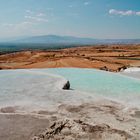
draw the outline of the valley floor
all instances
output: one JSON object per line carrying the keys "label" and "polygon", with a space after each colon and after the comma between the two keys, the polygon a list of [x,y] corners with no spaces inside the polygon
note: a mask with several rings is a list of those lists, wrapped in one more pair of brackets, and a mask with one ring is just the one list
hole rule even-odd
{"label": "valley floor", "polygon": [[109,71],[114,71],[116,72],[131,66],[140,66],[140,45],[102,45],[98,46],[89,46],[73,48],[64,49],[60,50],[44,51],[24,51],[13,53],[8,54],[0,55],[0,69],[13,69],[32,68],[48,68],[69,67],[90,68],[95,68],[104,70]]}

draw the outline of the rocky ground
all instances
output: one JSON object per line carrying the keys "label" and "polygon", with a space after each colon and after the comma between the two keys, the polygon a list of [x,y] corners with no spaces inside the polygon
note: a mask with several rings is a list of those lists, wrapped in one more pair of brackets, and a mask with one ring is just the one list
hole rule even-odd
{"label": "rocky ground", "polygon": [[135,108],[127,109],[123,106],[117,103],[109,101],[100,101],[102,102],[87,103],[79,105],[67,105],[63,104],[59,105],[56,111],[42,110],[35,112],[35,111],[28,114],[12,113],[8,110],[1,114],[0,115],[0,139],[3,140],[61,140],[117,140],[140,140],[140,111]]}
{"label": "rocky ground", "polygon": [[104,70],[109,71],[120,71],[121,69],[125,69],[126,67],[135,66],[140,66],[140,45],[102,45],[98,46],[89,46],[73,48],[59,50],[45,51],[25,51],[13,53],[8,54],[0,55],[0,69],[8,69],[29,68],[48,68],[65,67],[69,67],[90,68],[95,68]]}

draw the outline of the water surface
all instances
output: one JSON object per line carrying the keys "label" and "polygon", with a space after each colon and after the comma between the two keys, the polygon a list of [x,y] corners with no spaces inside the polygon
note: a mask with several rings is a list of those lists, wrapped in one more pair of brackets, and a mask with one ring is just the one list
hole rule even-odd
{"label": "water surface", "polygon": [[[91,69],[66,68],[57,68],[55,69],[41,69],[19,70],[4,70],[0,71],[0,106],[21,106],[19,105],[26,106],[43,107],[45,108],[50,106],[48,105],[56,105],[62,103],[66,104],[68,103],[76,103],[93,101],[97,96],[117,101],[128,103],[128,104],[140,106],[140,79],[133,78],[118,74]],[[71,85],[71,91],[66,91],[62,90],[62,86],[66,81],[65,79],[69,80]]]}
{"label": "water surface", "polygon": [[63,76],[69,80],[71,84],[71,88],[74,89],[88,92],[92,93],[96,93],[105,97],[121,100],[124,100],[129,101],[134,100],[139,103],[140,97],[140,80],[115,73],[107,72],[102,71],[93,69],[83,69],[65,68],[59,68],[55,69],[51,69],[43,70],[49,72]]}

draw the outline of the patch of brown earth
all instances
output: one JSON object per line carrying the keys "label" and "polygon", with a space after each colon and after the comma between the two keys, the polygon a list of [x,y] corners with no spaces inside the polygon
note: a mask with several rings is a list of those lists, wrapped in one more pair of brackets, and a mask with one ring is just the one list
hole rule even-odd
{"label": "patch of brown earth", "polygon": [[67,67],[90,68],[94,68],[101,69],[109,71],[119,71],[125,67],[134,66],[140,66],[140,45],[98,45],[96,46],[89,46],[73,48],[49,51],[24,51],[8,54],[0,55],[0,69],[9,69],[30,68],[48,68]]}

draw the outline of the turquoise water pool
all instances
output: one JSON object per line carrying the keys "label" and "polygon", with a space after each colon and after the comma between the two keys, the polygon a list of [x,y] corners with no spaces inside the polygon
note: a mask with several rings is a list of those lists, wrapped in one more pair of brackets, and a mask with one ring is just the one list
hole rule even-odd
{"label": "turquoise water pool", "polygon": [[[19,70],[8,70],[0,71],[0,106],[22,106],[45,107],[45,108],[51,105],[55,105],[61,102],[61,103],[74,102],[74,103],[81,102],[89,101],[93,101],[97,98],[102,99],[101,97],[113,100],[127,103],[131,105],[135,105],[140,107],[140,79],[132,78],[119,74],[112,73],[98,70],[90,69],[66,68],[57,68],[55,69],[41,69]],[[65,78],[70,81],[72,91],[66,91],[62,90],[63,84],[67,81],[63,78]]]}
{"label": "turquoise water pool", "polygon": [[140,99],[140,80],[133,78],[132,78],[118,74],[91,69],[83,69],[65,68],[57,68],[55,69],[48,69],[43,71],[45,71],[63,76],[64,77],[68,80],[69,80],[71,84],[71,88],[74,89],[88,92],[92,93],[96,93],[107,97],[120,98],[125,97],[130,99],[135,97]]}

